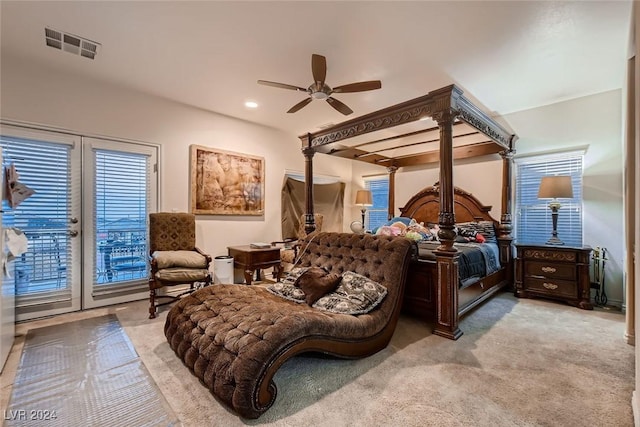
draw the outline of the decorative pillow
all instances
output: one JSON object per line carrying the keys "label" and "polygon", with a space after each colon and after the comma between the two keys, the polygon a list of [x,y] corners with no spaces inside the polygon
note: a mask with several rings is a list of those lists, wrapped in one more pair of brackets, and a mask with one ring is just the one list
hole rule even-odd
{"label": "decorative pillow", "polygon": [[380,234],[376,232],[378,231],[378,229],[383,226],[390,226],[398,222],[403,223],[401,224],[407,225],[411,222],[411,218],[405,217],[395,217],[383,224],[379,227],[378,228],[374,228],[372,231],[373,234]]}
{"label": "decorative pillow", "polygon": [[304,303],[306,296],[303,290],[296,286],[295,285],[296,280],[310,268],[306,267],[296,267],[291,270],[281,282],[277,282],[266,287],[267,291],[273,294],[298,303]]}
{"label": "decorative pillow", "polygon": [[376,235],[393,236],[400,236],[402,231],[401,229],[393,226],[388,226],[384,225],[380,227],[379,227],[375,233]]}
{"label": "decorative pillow", "polygon": [[311,267],[297,278],[295,285],[303,291],[305,295],[305,300],[308,305],[311,306],[320,298],[330,292],[334,291],[342,279],[342,277],[333,273],[329,273],[321,267]]}
{"label": "decorative pillow", "polygon": [[455,241],[460,243],[469,242],[484,243],[486,240],[482,234],[472,229],[458,227],[457,232],[457,236]]}
{"label": "decorative pillow", "polygon": [[300,276],[306,272],[309,268],[310,267],[295,267],[290,270],[286,276],[282,279],[282,283],[286,284],[295,285],[295,283]]}
{"label": "decorative pillow", "polygon": [[457,225],[458,227],[468,229],[474,230],[483,235],[486,241],[492,243],[497,243],[497,237],[495,227],[493,221],[482,220],[482,221],[459,223]]}
{"label": "decorative pillow", "polygon": [[423,223],[419,223],[414,219],[412,219],[406,228],[404,236],[413,240],[420,241],[427,241],[434,240],[434,237],[429,228],[425,227]]}
{"label": "decorative pillow", "polygon": [[318,299],[312,307],[335,313],[356,315],[368,313],[380,304],[387,294],[387,289],[378,283],[366,277],[350,271],[345,271],[342,276],[342,280],[336,290]]}

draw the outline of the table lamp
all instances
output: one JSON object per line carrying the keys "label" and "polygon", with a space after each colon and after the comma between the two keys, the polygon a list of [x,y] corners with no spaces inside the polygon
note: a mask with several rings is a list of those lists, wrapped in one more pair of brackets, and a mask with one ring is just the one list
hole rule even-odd
{"label": "table lamp", "polygon": [[563,245],[564,243],[558,237],[557,229],[558,215],[558,211],[561,206],[560,202],[556,199],[561,198],[573,198],[572,184],[570,176],[547,176],[542,177],[538,193],[538,199],[553,199],[548,205],[552,212],[552,222],[553,226],[552,237],[545,243],[549,245]]}
{"label": "table lamp", "polygon": [[372,199],[372,193],[368,190],[357,190],[355,204],[356,205],[361,207],[362,222],[363,228],[365,223],[365,218],[366,206],[373,206]]}

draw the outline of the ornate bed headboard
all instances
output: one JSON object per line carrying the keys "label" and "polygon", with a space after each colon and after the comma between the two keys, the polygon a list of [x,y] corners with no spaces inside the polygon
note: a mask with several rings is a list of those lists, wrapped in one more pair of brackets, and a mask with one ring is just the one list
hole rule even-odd
{"label": "ornate bed headboard", "polygon": [[[439,185],[437,183],[433,186],[427,187],[420,191],[411,198],[404,207],[400,208],[401,216],[406,217],[415,218],[417,222],[432,223],[438,223],[438,218],[440,210],[439,203],[440,205]],[[492,207],[484,205],[470,193],[454,186],[454,205],[455,219],[457,223],[485,220],[493,221],[497,228],[499,222],[490,216],[489,212]]]}

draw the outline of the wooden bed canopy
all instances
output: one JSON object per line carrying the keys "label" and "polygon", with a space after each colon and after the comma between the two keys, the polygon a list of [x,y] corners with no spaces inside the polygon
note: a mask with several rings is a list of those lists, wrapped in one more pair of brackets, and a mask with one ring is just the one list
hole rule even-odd
{"label": "wooden bed canopy", "polygon": [[395,172],[401,167],[439,163],[439,210],[438,217],[440,246],[434,251],[437,262],[437,307],[435,333],[455,340],[462,334],[458,326],[457,258],[458,254],[454,243],[456,236],[455,227],[453,170],[454,160],[499,153],[503,160],[502,187],[502,212],[498,229],[498,236],[500,247],[500,262],[508,267],[507,273],[511,279],[512,258],[511,213],[511,165],[517,136],[511,134],[463,95],[463,91],[453,84],[430,92],[426,95],[368,114],[346,121],[322,130],[300,136],[305,163],[306,198],[305,209],[305,229],[309,232],[315,230],[313,198],[313,157],[316,152],[370,163],[386,167],[389,177],[389,218],[394,217],[395,201]]}

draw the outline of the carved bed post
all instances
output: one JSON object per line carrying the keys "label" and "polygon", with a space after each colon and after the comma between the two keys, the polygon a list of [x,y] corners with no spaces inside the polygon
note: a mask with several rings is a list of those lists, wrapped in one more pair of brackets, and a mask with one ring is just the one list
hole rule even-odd
{"label": "carved bed post", "polygon": [[439,229],[438,236],[441,243],[435,251],[437,267],[436,316],[435,334],[451,339],[457,339],[463,334],[458,326],[458,284],[459,280],[458,265],[458,254],[454,244],[456,236],[455,226],[453,172],[453,120],[455,116],[453,111],[449,107],[434,114],[433,118],[437,121],[440,132],[440,169],[439,192],[440,198]]}
{"label": "carved bed post", "polygon": [[313,177],[313,157],[315,153],[314,149],[310,146],[311,140],[310,134],[307,134],[306,138],[302,138],[303,145],[302,152],[305,158],[305,231],[307,235],[316,230],[314,212]]}
{"label": "carved bed post", "polygon": [[511,212],[512,204],[512,160],[516,150],[510,149],[499,153],[503,160],[502,212],[498,234],[499,253],[501,265],[505,266],[507,271],[507,279],[512,283],[514,282],[513,267],[513,250],[512,246],[513,238],[511,234],[512,228],[512,216]]}
{"label": "carved bed post", "polygon": [[388,220],[390,220],[394,217],[395,203],[395,174],[398,168],[399,167],[393,166],[386,167],[389,174],[389,182],[388,205]]}

